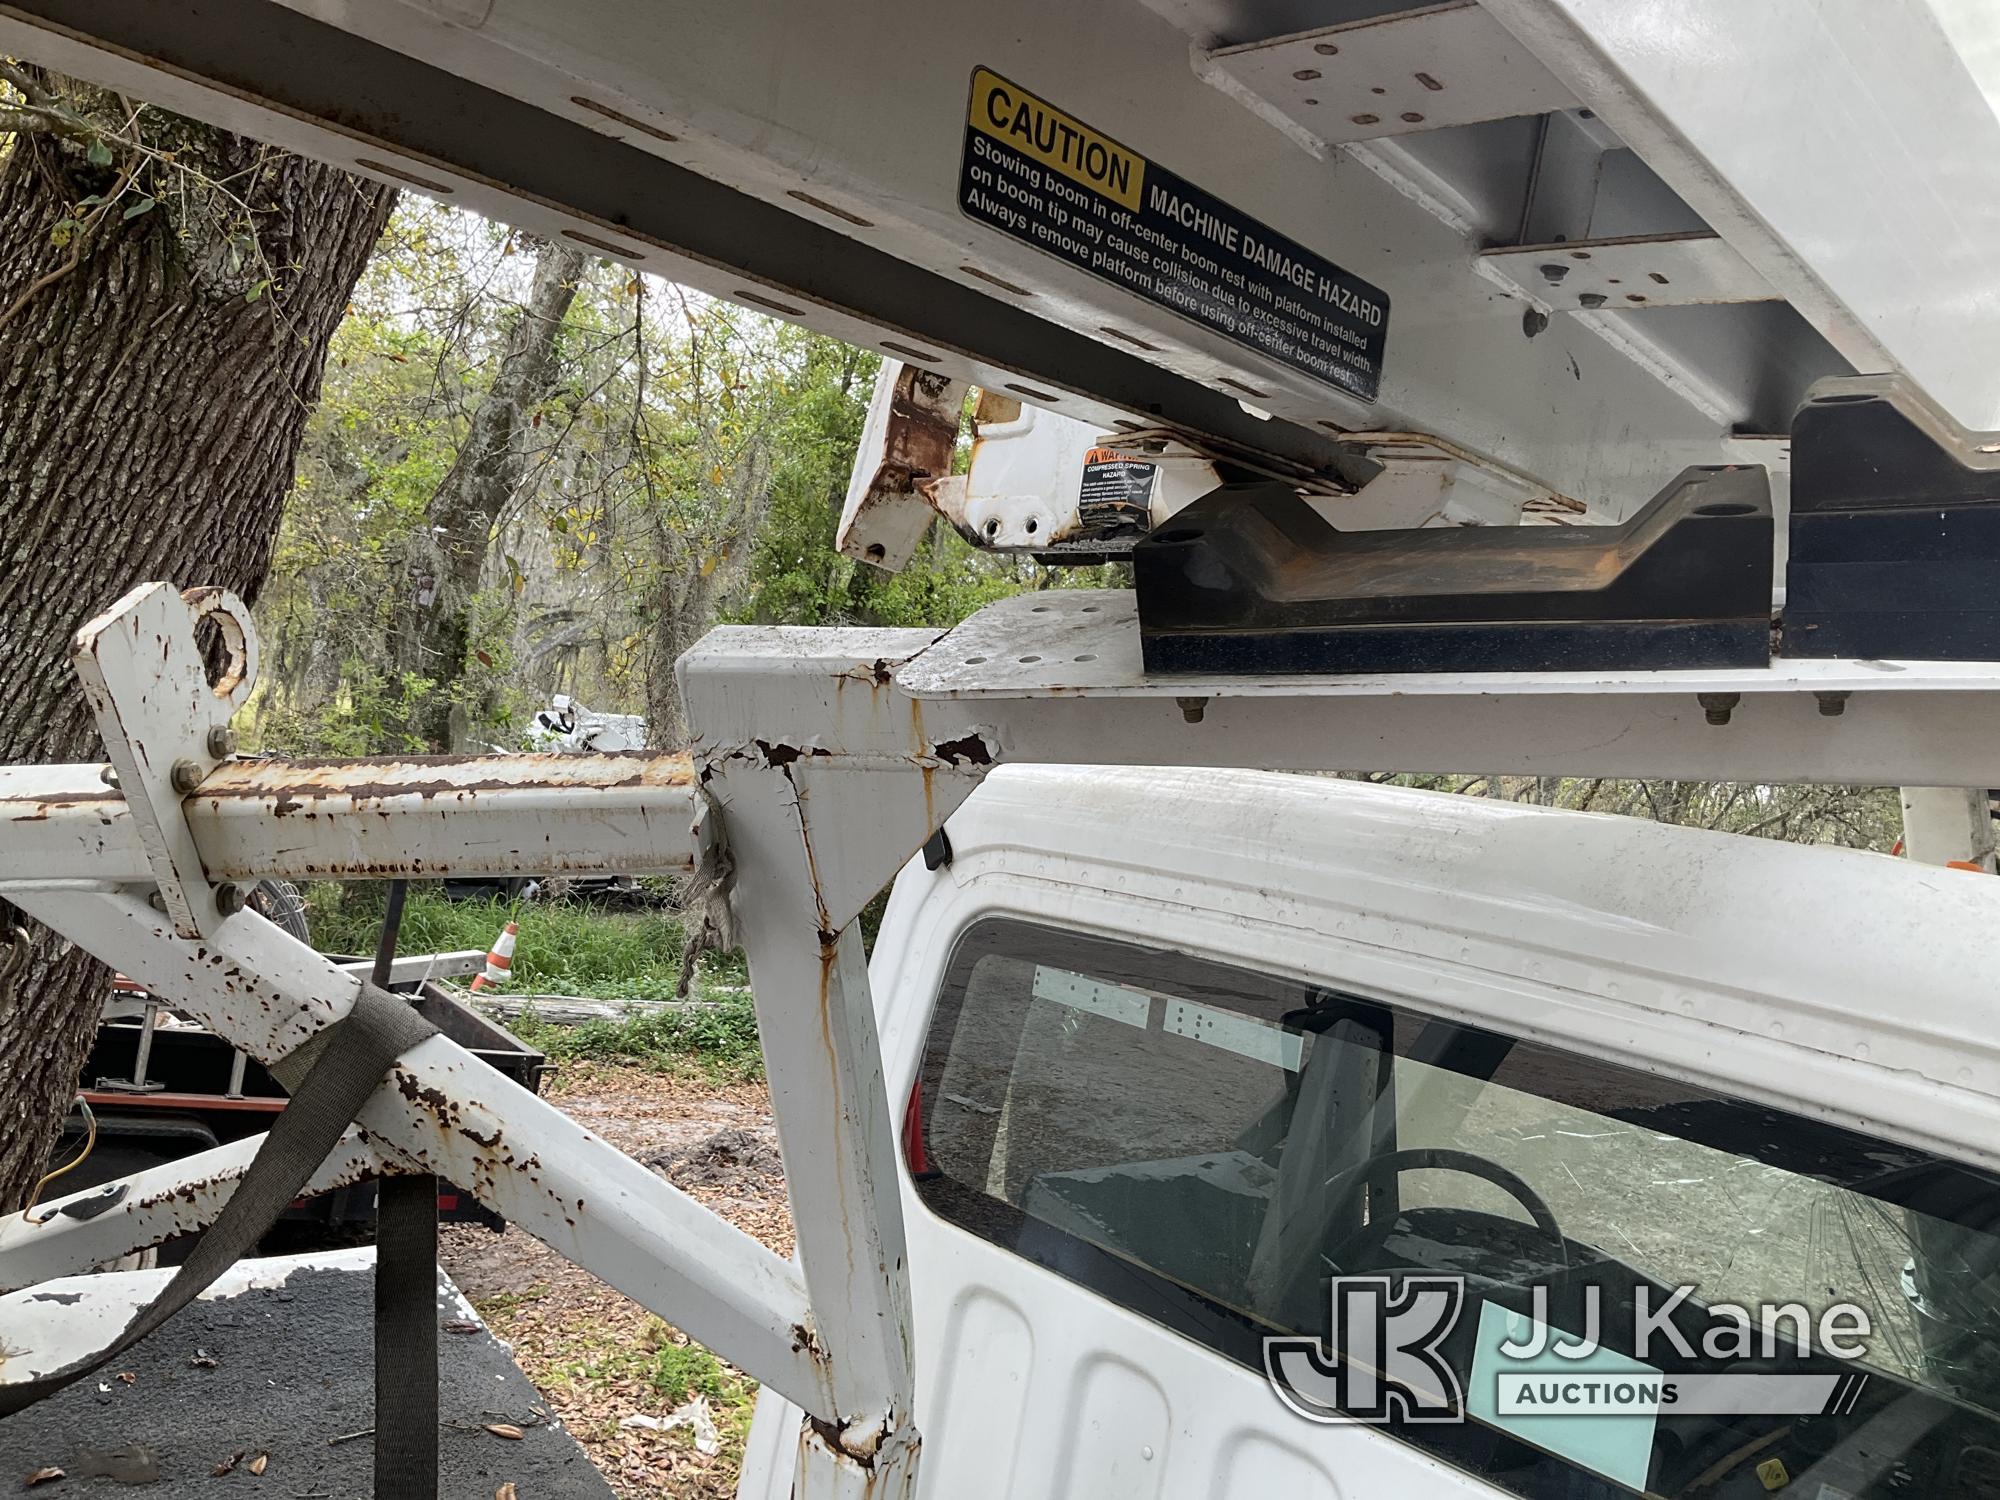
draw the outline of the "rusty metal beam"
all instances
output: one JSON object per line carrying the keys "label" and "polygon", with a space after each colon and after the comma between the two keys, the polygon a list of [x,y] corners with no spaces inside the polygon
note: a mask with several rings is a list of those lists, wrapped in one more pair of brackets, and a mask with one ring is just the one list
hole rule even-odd
{"label": "rusty metal beam", "polygon": [[[207,1228],[220,1213],[266,1138],[258,1134],[136,1173],[123,1180],[127,1191],[108,1207],[99,1209],[95,1201],[116,1189],[117,1184],[96,1184],[0,1219],[0,1295],[57,1277],[83,1273],[119,1258]],[[305,1197],[365,1181],[383,1170],[379,1154],[352,1130],[309,1180]],[[90,1209],[83,1217],[71,1214],[69,1209]]]}
{"label": "rusty metal beam", "polygon": [[[293,879],[686,873],[695,869],[708,832],[690,758],[627,752],[284,762],[230,761],[216,768],[180,806],[209,881]],[[8,857],[0,883],[73,879],[144,881],[152,877],[139,831],[123,793],[106,784],[104,765],[0,767],[0,832]],[[478,818],[453,817],[477,809]]]}
{"label": "rusty metal beam", "polygon": [[[463,1185],[488,1206],[650,1310],[659,1313],[826,1421],[841,1418],[799,1269],[446,1037],[435,1034],[408,1050],[356,1119],[363,1137],[390,1171],[431,1173]],[[204,940],[183,938],[132,889],[92,889],[75,883],[10,890],[16,904],[269,1064],[347,1013],[359,985],[354,978],[250,911],[237,912]],[[0,1222],[0,1283],[20,1284],[12,1256],[21,1236]],[[212,1173],[184,1160],[159,1170],[199,1193]],[[0,1384],[30,1374],[0,1365]],[[143,1235],[111,1253],[146,1243]]]}

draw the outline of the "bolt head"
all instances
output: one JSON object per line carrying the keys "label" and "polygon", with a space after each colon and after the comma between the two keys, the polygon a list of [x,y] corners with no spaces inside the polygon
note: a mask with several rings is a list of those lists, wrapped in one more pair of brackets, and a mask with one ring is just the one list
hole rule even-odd
{"label": "bolt head", "polygon": [[100,767],[100,778],[104,785],[114,790],[120,788],[120,780],[116,768],[109,764]]}
{"label": "bolt head", "polygon": [[209,729],[206,739],[206,747],[210,756],[218,760],[225,760],[233,756],[237,747],[236,737],[232,729],[225,724],[213,726]]}
{"label": "bolt head", "polygon": [[218,912],[225,917],[232,916],[244,909],[245,903],[245,894],[242,887],[233,883],[225,882],[215,887],[215,902]]}
{"label": "bolt head", "polygon": [[174,791],[182,795],[192,794],[205,778],[205,772],[199,764],[190,760],[181,760],[174,763],[170,772],[170,783]]}

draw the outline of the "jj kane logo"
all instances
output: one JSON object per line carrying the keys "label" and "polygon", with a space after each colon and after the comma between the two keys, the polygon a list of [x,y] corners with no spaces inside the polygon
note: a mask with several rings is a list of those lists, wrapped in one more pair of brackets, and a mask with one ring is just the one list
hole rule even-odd
{"label": "jj kane logo", "polygon": [[1465,1301],[1463,1278],[1412,1276],[1396,1278],[1364,1276],[1333,1278],[1330,1287],[1330,1322],[1327,1340],[1294,1336],[1268,1337],[1264,1343],[1265,1371],[1280,1399],[1294,1412],[1316,1422],[1461,1421],[1465,1398],[1457,1375],[1437,1348],[1457,1323]]}
{"label": "jj kane logo", "polygon": [[[1277,1396],[1291,1411],[1316,1423],[1460,1422],[1470,1415],[1506,1426],[1509,1417],[1705,1415],[1845,1413],[1853,1410],[1868,1377],[1839,1363],[1864,1358],[1872,1323],[1865,1308],[1842,1302],[1815,1315],[1801,1303],[1688,1306],[1697,1288],[1637,1289],[1622,1350],[1601,1343],[1603,1321],[1599,1288],[1586,1287],[1580,1336],[1551,1322],[1546,1289],[1535,1289],[1529,1313],[1488,1301],[1480,1305],[1465,1378],[1441,1349],[1468,1306],[1463,1278],[1443,1276],[1360,1276],[1332,1278],[1327,1336],[1274,1336],[1263,1340],[1264,1369]],[[1731,1372],[1738,1361],[1799,1361],[1799,1368],[1782,1373]]]}

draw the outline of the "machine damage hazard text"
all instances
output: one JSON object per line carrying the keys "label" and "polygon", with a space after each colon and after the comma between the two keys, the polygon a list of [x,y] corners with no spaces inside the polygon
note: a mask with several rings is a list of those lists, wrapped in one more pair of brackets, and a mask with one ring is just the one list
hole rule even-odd
{"label": "machine damage hazard text", "polygon": [[1291,367],[1369,401],[1378,393],[1389,311],[1387,294],[983,67],[975,70],[958,196],[966,215],[1068,261]]}

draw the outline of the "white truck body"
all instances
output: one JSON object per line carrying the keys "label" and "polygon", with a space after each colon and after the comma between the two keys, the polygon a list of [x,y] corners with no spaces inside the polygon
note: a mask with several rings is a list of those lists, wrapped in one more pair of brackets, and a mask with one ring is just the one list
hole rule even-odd
{"label": "white truck body", "polygon": [[[1634,1069],[1987,1168],[2000,1164],[2000,994],[1994,987],[2000,882],[1857,851],[1800,846],[1626,819],[1297,775],[1107,768],[1001,769],[947,823],[952,863],[933,872],[914,860],[896,883],[870,966],[891,1099],[906,1100],[918,1082],[937,1000],[966,931],[999,917],[1313,982],[1507,1037],[1544,1042],[1607,1074]],[[1363,1424],[1314,1426],[1283,1406],[1263,1374],[939,1215],[912,1181],[906,1156],[901,1184],[914,1302],[919,1427],[926,1447],[917,1494],[961,1500],[1166,1500],[1210,1496],[1494,1493],[1487,1483]],[[1690,1148],[1716,1177],[1660,1187],[1661,1169],[1631,1177],[1622,1207],[1644,1214],[1649,1199],[1684,1216],[1646,1240],[1646,1269],[1670,1282],[1709,1266],[1718,1235],[1747,1246],[1812,1214],[1852,1206],[1841,1189]],[[1564,1222],[1606,1223],[1582,1187],[1653,1158],[1606,1160],[1598,1132],[1639,1131],[1547,1104],[1555,1146],[1509,1138],[1508,1113],[1528,1097],[1503,1089],[1477,1112],[1479,1147],[1527,1177]],[[767,1393],[751,1436],[741,1500],[781,1500],[792,1492],[797,1409]],[[1008,1105],[1003,1071],[988,1098],[926,1091],[932,1159],[954,1125]],[[1499,1203],[1484,1184],[1430,1172],[1439,1200]],[[1811,1256],[1770,1271],[1806,1295]],[[1823,1260],[1837,1266],[1856,1243],[1829,1226]],[[1079,1001],[1071,1013],[1084,1028],[1119,1024]],[[1423,1109],[1404,1098],[1404,1130],[1420,1128]],[[1878,1312],[1901,1317],[1893,1276]],[[1225,1036],[1216,1060],[1241,1061]],[[1081,1099],[1043,1095],[1049,1110]]]}

